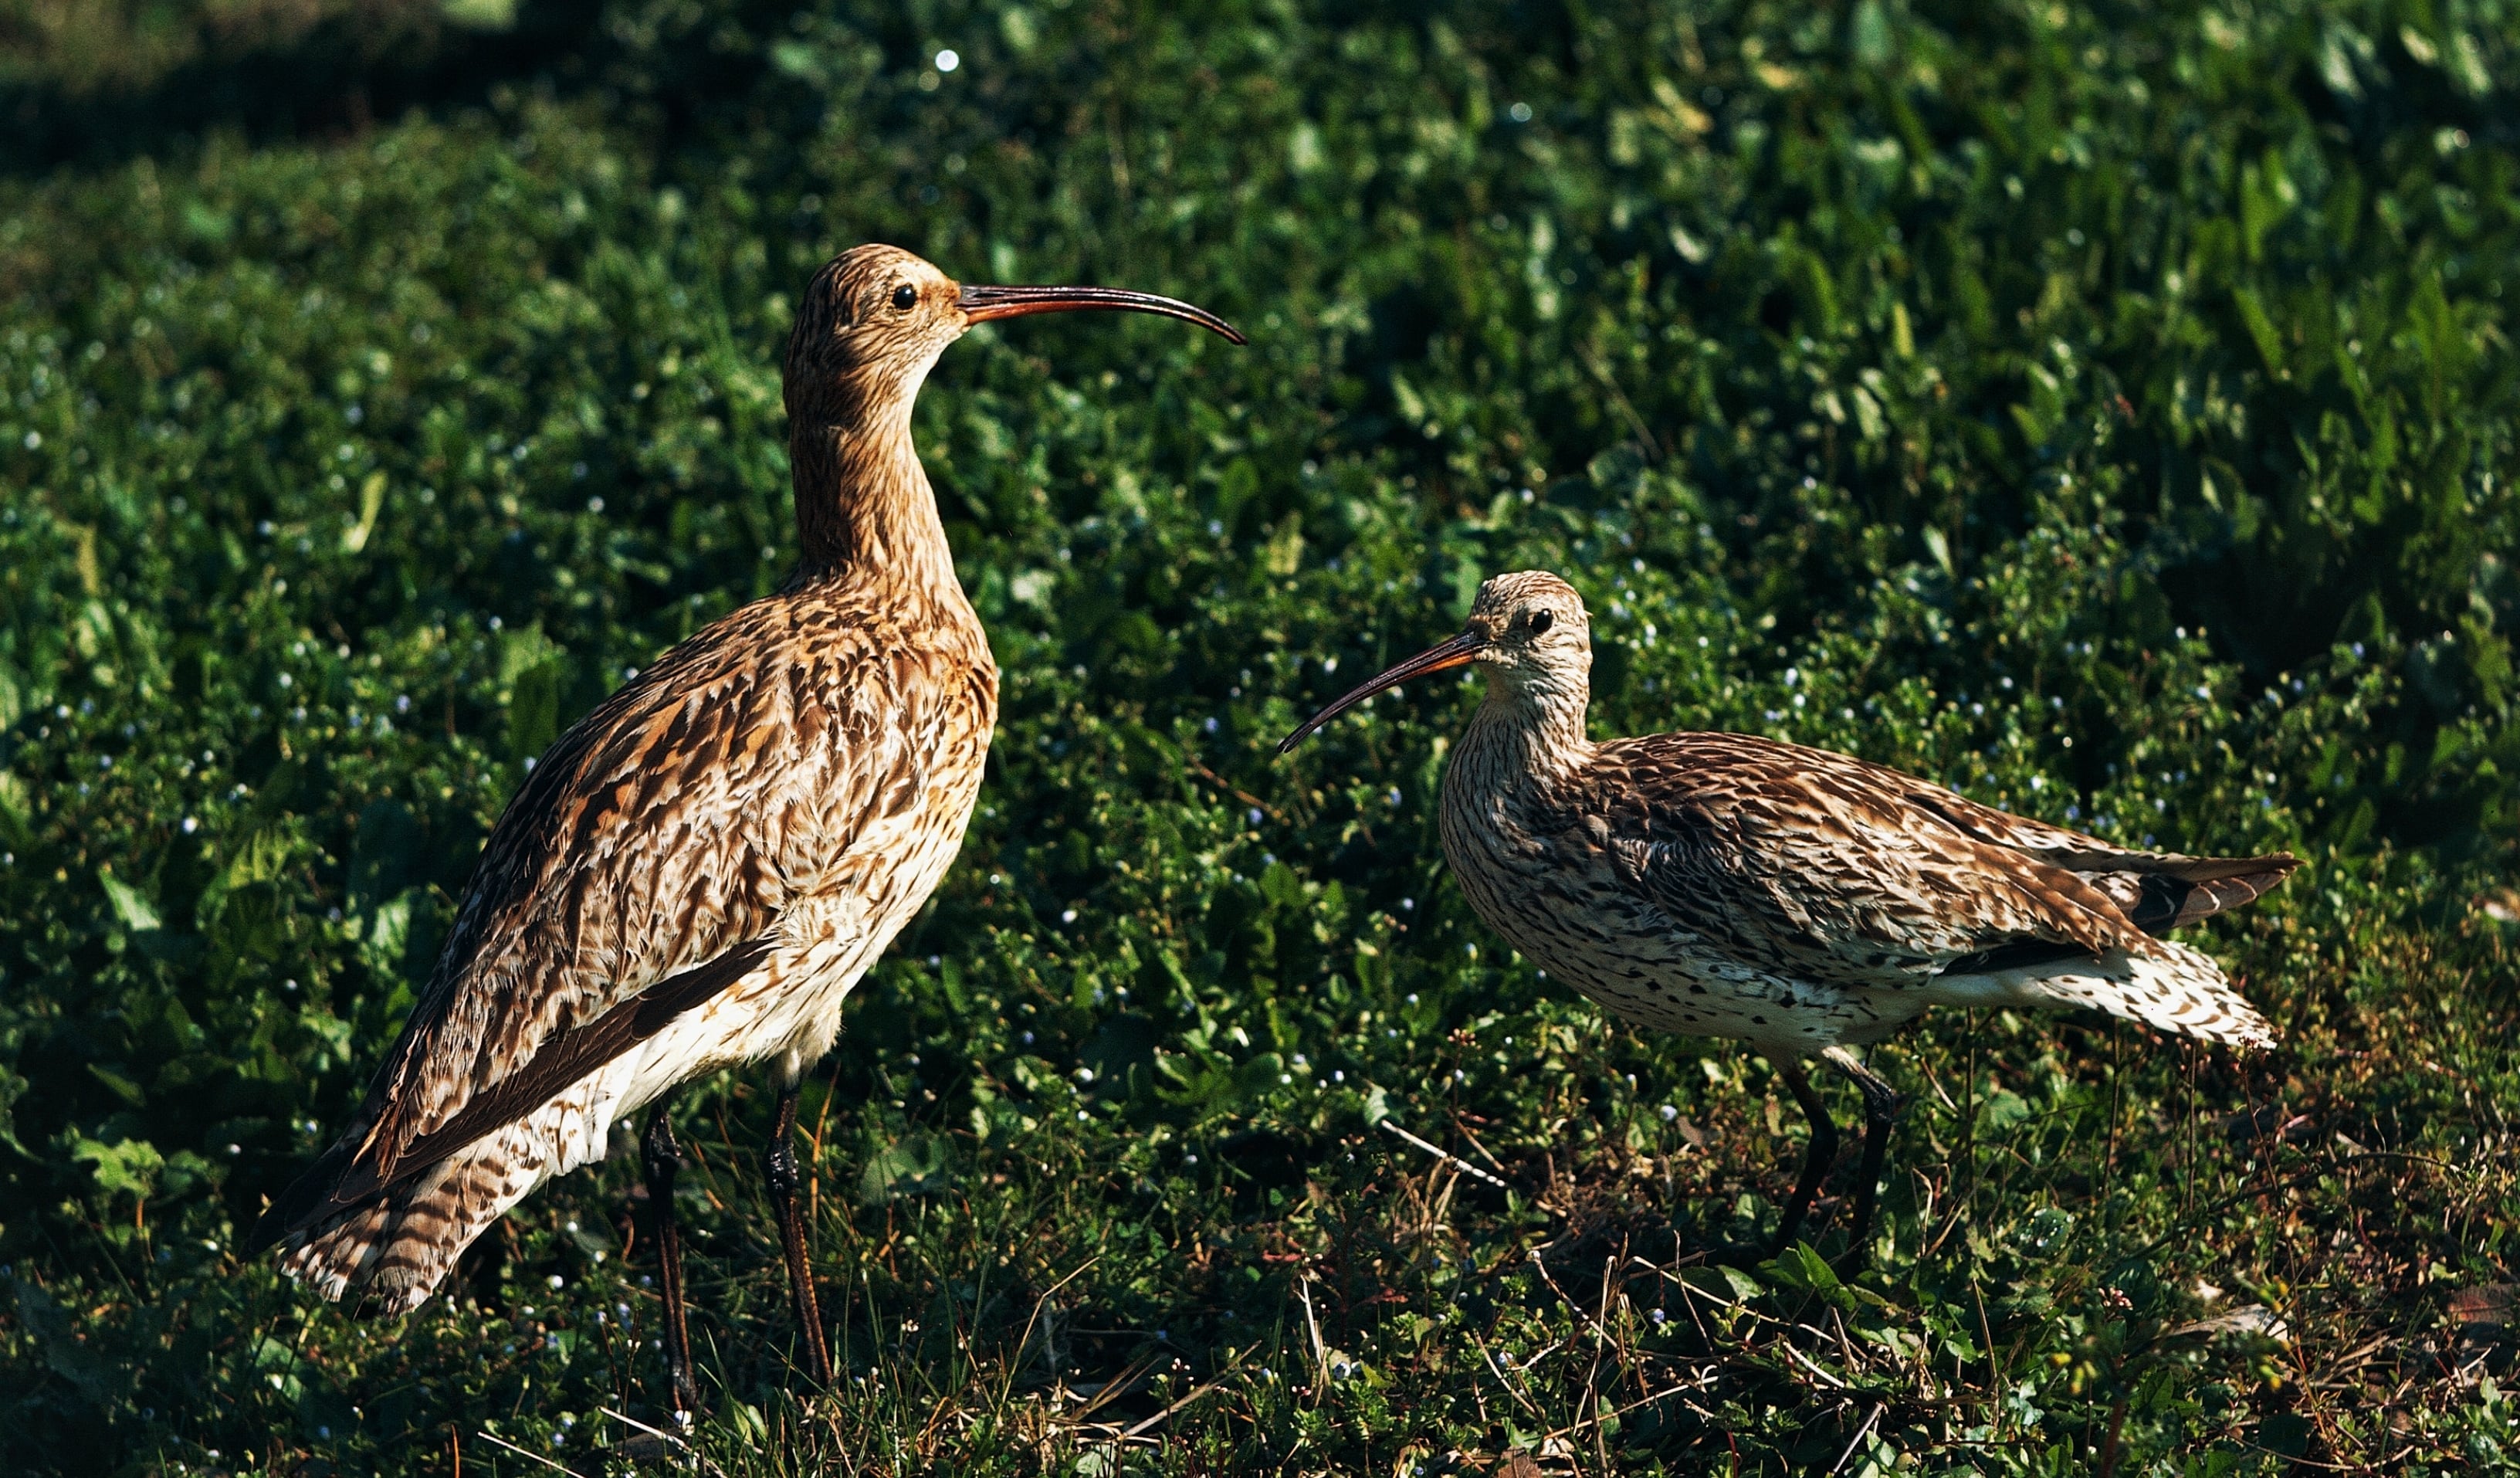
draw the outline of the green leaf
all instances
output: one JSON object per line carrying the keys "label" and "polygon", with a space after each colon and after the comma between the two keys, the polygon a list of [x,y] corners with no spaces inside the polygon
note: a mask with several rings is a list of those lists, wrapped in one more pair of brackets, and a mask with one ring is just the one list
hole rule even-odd
{"label": "green leaf", "polygon": [[361,959],[371,971],[382,978],[394,978],[402,971],[408,951],[414,908],[423,901],[422,890],[414,888],[377,906],[362,918],[359,945]]}
{"label": "green leaf", "polygon": [[96,1186],[109,1193],[128,1196],[136,1200],[148,1198],[165,1162],[164,1157],[147,1141],[126,1140],[111,1143],[73,1135],[69,1152],[72,1161],[88,1165]]}
{"label": "green leaf", "polygon": [[1929,556],[1947,577],[1957,579],[1958,575],[1948,536],[1939,528],[1927,524],[1922,530],[1921,537]]}
{"label": "green leaf", "polygon": [[1886,9],[1879,0],[1860,0],[1854,11],[1849,29],[1850,48],[1857,63],[1865,67],[1879,67],[1888,63],[1893,56],[1893,41]]}
{"label": "green leaf", "polygon": [[857,1195],[861,1205],[875,1206],[942,1187],[948,1183],[949,1155],[946,1141],[929,1135],[912,1135],[901,1138],[870,1160],[862,1173]]}
{"label": "green leaf", "polygon": [[1272,534],[1266,547],[1263,563],[1271,573],[1282,576],[1292,576],[1300,569],[1304,546],[1300,516],[1290,512],[1280,522]]}
{"label": "green leaf", "polygon": [[155,908],[136,890],[109,873],[100,873],[99,879],[115,916],[125,928],[135,933],[158,930],[161,926],[160,919]]}
{"label": "green leaf", "polygon": [[507,748],[510,758],[520,763],[538,758],[562,733],[562,703],[571,671],[567,656],[535,627],[510,634],[501,647],[501,678],[510,688],[507,715]]}
{"label": "green leaf", "polygon": [[147,1095],[138,1083],[123,1075],[92,1061],[84,1064],[86,1071],[112,1092],[128,1105],[137,1108],[146,1106]]}
{"label": "green leaf", "polygon": [[1264,1097],[1281,1087],[1280,1079],[1285,1072],[1283,1058],[1274,1052],[1260,1053],[1243,1063],[1236,1074],[1238,1095],[1246,1099]]}
{"label": "green leaf", "polygon": [[440,0],[442,11],[450,23],[469,29],[484,31],[505,31],[513,28],[517,19],[518,0]]}
{"label": "green leaf", "polygon": [[2272,321],[2256,293],[2248,289],[2235,286],[2231,291],[2232,299],[2247,332],[2269,373],[2280,379],[2284,374],[2284,356],[2281,340]]}
{"label": "green leaf", "polygon": [[378,471],[370,474],[360,485],[361,509],[357,522],[342,534],[342,547],[345,552],[355,554],[362,552],[373,534],[383,506],[386,481],[384,473]]}
{"label": "green leaf", "polygon": [[1718,1266],[1715,1272],[1723,1286],[1735,1302],[1746,1302],[1764,1295],[1766,1288],[1750,1272],[1728,1264]]}
{"label": "green leaf", "polygon": [[1763,1266],[1779,1285],[1809,1292],[1824,1299],[1846,1312],[1853,1312],[1855,1302],[1833,1269],[1808,1242],[1797,1241]]}

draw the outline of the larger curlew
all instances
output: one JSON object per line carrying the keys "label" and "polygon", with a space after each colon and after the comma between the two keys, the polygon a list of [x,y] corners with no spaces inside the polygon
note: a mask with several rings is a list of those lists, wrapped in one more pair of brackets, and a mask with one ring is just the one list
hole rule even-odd
{"label": "larger curlew", "polygon": [[1487,580],[1462,633],[1343,694],[1287,737],[1282,752],[1359,701],[1412,678],[1477,662],[1487,691],[1441,784],[1442,850],[1477,915],[1522,953],[1625,1019],[1652,1028],[1746,1041],[1773,1063],[1813,1124],[1807,1155],[1774,1245],[1790,1244],[1836,1152],[1836,1131],[1800,1063],[1816,1053],[1854,1079],[1867,1100],[1867,1133],[1848,1253],[1861,1256],[1894,1115],[1896,1095],[1847,1049],[1886,1038],[1935,1005],[2086,1005],[2161,1029],[2245,1047],[2272,1046],[2273,1031],[2206,956],[2163,937],[2174,928],[2257,898],[2297,866],[2290,855],[2209,860],[2122,849],[2093,837],[1978,805],[1951,791],[1853,757],[1742,735],[1682,732],[1596,744],[1588,739],[1589,616],[1578,594],[1554,574],[1523,571]]}
{"label": "larger curlew", "polygon": [[1131,309],[1181,318],[1242,341],[1214,314],[1168,298],[1108,289],[961,287],[909,251],[867,245],[832,260],[807,287],[786,350],[785,388],[802,562],[778,593],[714,622],[666,653],[555,743],[492,831],[430,982],[347,1132],[261,1216],[252,1246],[283,1244],[286,1270],[334,1300],[357,1291],[386,1314],[418,1307],[480,1231],[543,1181],[602,1155],[614,1126],[651,1103],[644,1161],[658,1232],[668,1361],[676,1405],[695,1406],[671,1192],[679,1158],[663,1101],[680,1083],[718,1069],[777,1058],[782,1093],[767,1171],[810,1374],[827,1384],[831,1371],[794,1198],[798,1181],[790,1141],[801,1071],[833,1045],[847,993],[930,893],[958,850],[979,786],[996,708],[997,673],[983,630],[964,594],[909,425],[914,397],[940,353],[974,322],[1071,309]]}

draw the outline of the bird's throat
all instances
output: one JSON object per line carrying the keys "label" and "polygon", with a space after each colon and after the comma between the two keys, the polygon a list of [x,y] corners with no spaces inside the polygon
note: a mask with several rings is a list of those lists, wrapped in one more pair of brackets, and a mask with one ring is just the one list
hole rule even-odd
{"label": "bird's throat", "polygon": [[1487,694],[1462,738],[1456,763],[1468,763],[1500,777],[1547,781],[1583,765],[1593,749],[1585,734],[1589,692],[1579,683],[1572,691],[1553,686],[1516,684],[1501,676],[1491,675]]}

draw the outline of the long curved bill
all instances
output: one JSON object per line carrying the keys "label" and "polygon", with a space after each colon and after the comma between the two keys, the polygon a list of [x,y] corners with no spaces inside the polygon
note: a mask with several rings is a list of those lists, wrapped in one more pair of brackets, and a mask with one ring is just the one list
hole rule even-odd
{"label": "long curved bill", "polygon": [[1247,339],[1226,321],[1202,308],[1165,296],[1125,290],[1092,287],[965,286],[960,289],[959,303],[968,320],[974,323],[1037,313],[1091,310],[1137,311],[1183,320],[1211,330],[1239,346]]}
{"label": "long curved bill", "polygon": [[1324,707],[1290,734],[1278,747],[1281,754],[1286,753],[1306,738],[1343,712],[1370,697],[1418,677],[1464,665],[1473,660],[1488,639],[1474,631],[1465,631],[1448,641],[1409,658],[1374,677]]}

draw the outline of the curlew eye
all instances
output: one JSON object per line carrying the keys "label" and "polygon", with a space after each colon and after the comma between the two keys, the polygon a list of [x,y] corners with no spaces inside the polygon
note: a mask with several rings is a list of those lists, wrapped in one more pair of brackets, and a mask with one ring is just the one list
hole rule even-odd
{"label": "curlew eye", "polygon": [[1534,613],[1529,617],[1528,628],[1532,636],[1539,636],[1549,631],[1553,623],[1553,614],[1546,609]]}
{"label": "curlew eye", "polygon": [[896,288],[891,295],[891,306],[897,311],[908,311],[916,305],[919,297],[917,290],[912,286],[905,284]]}

